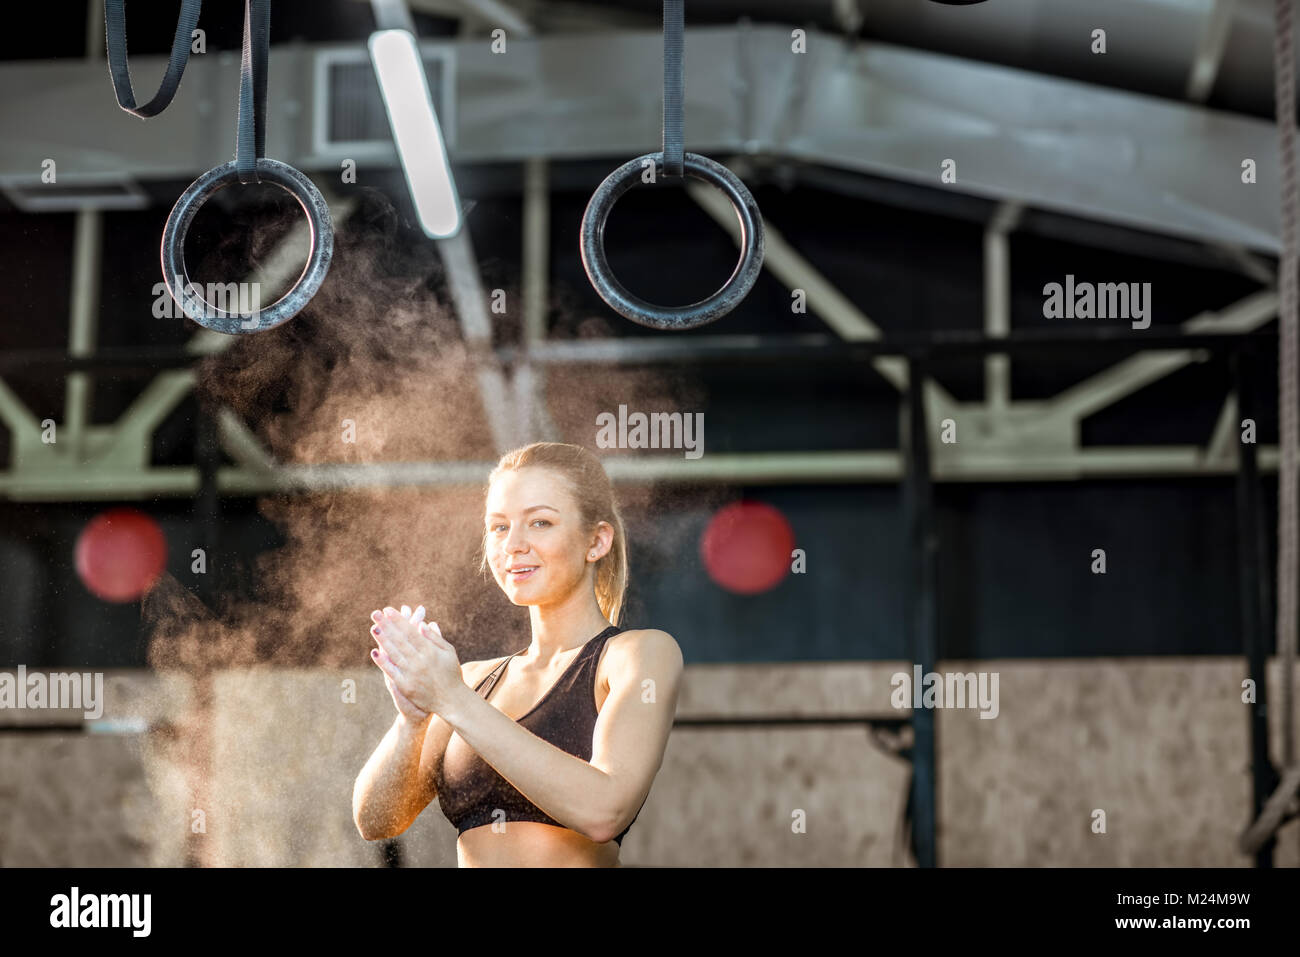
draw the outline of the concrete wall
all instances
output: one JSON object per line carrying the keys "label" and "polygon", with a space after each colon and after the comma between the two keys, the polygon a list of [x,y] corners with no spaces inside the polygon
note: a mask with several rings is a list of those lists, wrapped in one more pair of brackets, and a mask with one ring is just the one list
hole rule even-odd
{"label": "concrete wall", "polygon": [[[127,670],[106,675],[106,718],[143,717],[153,730],[149,734],[19,733],[13,725],[77,719],[52,712],[0,710],[0,792],[0,865],[179,866],[189,860],[217,866],[376,866],[381,846],[360,840],[351,822],[350,799],[354,777],[392,720],[392,705],[376,671],[263,670],[219,672],[204,689],[180,675]],[[951,866],[1249,866],[1234,844],[1249,817],[1248,729],[1239,659],[1157,659],[943,662],[938,670],[998,672],[999,714],[990,721],[971,708],[938,710],[940,862]],[[649,800],[622,846],[625,866],[913,866],[900,831],[910,767],[859,725],[770,728],[676,728]],[[890,704],[891,676],[909,665],[876,663],[689,666],[677,716],[899,714]],[[455,866],[455,830],[432,805],[400,840],[405,865]],[[1276,863],[1300,865],[1300,821],[1282,830]],[[1274,661],[1268,691],[1279,760],[1280,669]],[[797,809],[806,815],[806,834],[791,831]],[[1105,812],[1106,833],[1091,830],[1097,809]],[[344,701],[347,679],[356,681],[356,703]],[[193,707],[205,694],[212,705],[205,717]]]}

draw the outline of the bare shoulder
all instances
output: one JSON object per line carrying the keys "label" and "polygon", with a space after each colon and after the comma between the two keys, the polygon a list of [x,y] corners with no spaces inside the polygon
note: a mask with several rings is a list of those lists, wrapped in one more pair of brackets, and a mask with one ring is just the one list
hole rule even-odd
{"label": "bare shoulder", "polygon": [[674,671],[680,671],[685,663],[678,644],[671,634],[659,629],[633,629],[613,635],[608,643],[609,654],[615,666],[626,665],[638,666],[651,665],[657,668],[667,668]]}

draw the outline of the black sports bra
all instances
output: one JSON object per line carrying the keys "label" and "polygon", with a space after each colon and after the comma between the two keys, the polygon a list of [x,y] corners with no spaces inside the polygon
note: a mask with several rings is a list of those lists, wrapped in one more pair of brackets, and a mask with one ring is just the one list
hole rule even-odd
{"label": "black sports bra", "polygon": [[[496,811],[504,812],[504,821],[530,821],[564,827],[526,798],[456,734],[452,734],[435,776],[436,794],[442,812],[460,833],[497,820]],[[596,667],[607,639],[623,630],[613,625],[588,641],[554,685],[530,711],[516,720],[520,725],[570,754],[589,761],[592,753],[594,727],[598,714],[595,704]],[[511,658],[507,658],[475,687],[486,700]],[[631,824],[614,839],[620,845]]]}

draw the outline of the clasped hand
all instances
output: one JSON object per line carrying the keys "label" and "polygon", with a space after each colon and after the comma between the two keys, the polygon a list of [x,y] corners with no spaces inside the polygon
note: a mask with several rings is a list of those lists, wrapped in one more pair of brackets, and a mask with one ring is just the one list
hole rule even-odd
{"label": "clasped hand", "polygon": [[399,610],[389,607],[373,612],[371,633],[379,647],[371,651],[371,658],[384,674],[386,685],[400,713],[413,721],[422,721],[431,714],[445,714],[456,699],[456,695],[466,688],[455,649],[443,637],[436,623],[424,621],[425,609],[419,605],[413,613],[407,605]]}

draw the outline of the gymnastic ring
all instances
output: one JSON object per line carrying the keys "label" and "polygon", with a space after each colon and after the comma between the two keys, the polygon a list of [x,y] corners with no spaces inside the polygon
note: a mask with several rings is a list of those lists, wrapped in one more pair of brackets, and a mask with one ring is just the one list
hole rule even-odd
{"label": "gymnastic ring", "polygon": [[629,161],[615,170],[597,187],[586,208],[581,226],[580,247],[582,261],[587,274],[598,294],[616,312],[641,325],[662,330],[686,330],[710,323],[734,309],[749,293],[761,270],[764,254],[764,240],[761,214],[750,192],[733,172],[709,158],[689,152],[684,153],[684,174],[708,183],[727,195],[738,217],[741,230],[741,255],[735,269],[724,285],[708,298],[686,306],[669,307],[652,304],[629,292],[615,277],[609,265],[604,248],[604,231],[608,215],[619,198],[638,183],[647,160],[655,162],[656,176],[663,175],[663,152],[647,154]]}
{"label": "gymnastic ring", "polygon": [[307,263],[294,286],[272,305],[250,314],[227,311],[209,303],[189,277],[184,255],[184,244],[189,229],[200,208],[214,193],[239,180],[238,164],[233,161],[214,168],[196,179],[177,200],[166,222],[161,247],[162,268],[168,291],[187,316],[208,329],[227,334],[242,334],[264,331],[282,324],[304,308],[321,286],[329,270],[333,253],[333,226],[327,203],[313,182],[296,168],[273,159],[257,158],[256,165],[258,181],[275,184],[293,195],[305,212],[311,233],[311,248]]}

